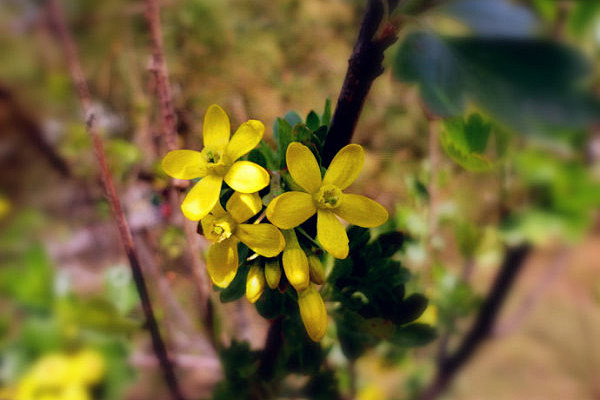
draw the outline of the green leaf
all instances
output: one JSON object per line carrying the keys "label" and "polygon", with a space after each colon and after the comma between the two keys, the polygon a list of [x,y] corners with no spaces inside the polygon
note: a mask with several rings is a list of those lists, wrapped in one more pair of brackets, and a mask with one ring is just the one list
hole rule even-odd
{"label": "green leaf", "polygon": [[302,392],[307,398],[315,400],[325,400],[340,399],[342,398],[338,388],[338,381],[334,370],[329,369],[327,370],[322,370],[312,376],[303,389]]}
{"label": "green leaf", "polygon": [[277,151],[279,155],[279,169],[283,169],[286,165],[286,161],[285,156],[287,148],[290,143],[294,141],[292,133],[292,125],[285,119],[277,118],[275,121],[273,130],[274,134],[274,138],[277,146]]}
{"label": "green leaf", "polygon": [[467,100],[472,101],[503,123],[519,132],[534,134],[553,132],[560,129],[584,127],[591,120],[598,106],[592,102],[590,91],[581,88],[581,82],[589,73],[589,66],[580,54],[571,48],[553,42],[536,39],[517,39],[490,37],[441,37],[427,32],[416,32],[407,36],[397,53],[394,63],[394,72],[400,80],[419,83],[423,99],[432,112],[445,117],[462,115]]}
{"label": "green leaf", "polygon": [[468,170],[481,172],[489,170],[494,167],[494,163],[484,153],[486,149],[491,130],[491,124],[484,122],[479,114],[472,114],[466,121],[461,118],[448,119],[444,123],[444,129],[440,135],[440,142],[447,155],[464,168]]}
{"label": "green leaf", "polygon": [[54,277],[53,270],[44,248],[41,244],[33,244],[25,250],[24,254],[15,261],[19,264],[4,267],[0,269],[0,291],[10,296],[15,300],[25,306],[43,309],[47,309],[52,306]]}
{"label": "green leaf", "polygon": [[322,126],[326,126],[327,128],[330,126],[331,118],[331,101],[328,97],[328,99],[326,99],[323,113],[321,116],[321,124]]}
{"label": "green leaf", "polygon": [[239,299],[245,295],[246,285],[246,279],[250,266],[244,263],[239,267],[235,277],[228,287],[222,290],[219,296],[221,302],[225,303],[234,301]]}
{"label": "green leaf", "polygon": [[351,251],[354,249],[358,249],[366,244],[370,239],[370,231],[368,228],[364,228],[352,225],[349,228],[347,232],[349,240],[349,246]]}
{"label": "green leaf", "polygon": [[248,161],[254,162],[255,163],[263,167],[264,168],[268,168],[267,162],[266,158],[263,153],[259,148],[254,148],[256,149],[251,150],[247,157]]}
{"label": "green leaf", "polygon": [[369,245],[369,246],[377,249],[377,253],[380,257],[387,258],[392,256],[401,249],[404,243],[405,239],[405,235],[401,232],[390,232],[379,235],[375,241]]}
{"label": "green leaf", "polygon": [[388,340],[392,343],[403,348],[423,346],[434,340],[437,336],[435,328],[425,324],[416,323],[397,328],[395,334]]}
{"label": "green leaf", "polygon": [[314,131],[318,129],[320,125],[320,119],[316,112],[312,110],[311,110],[307,116],[306,121],[306,125],[310,130]]}
{"label": "green leaf", "polygon": [[393,316],[393,320],[396,324],[400,325],[408,323],[413,321],[420,317],[423,313],[427,307],[428,301],[426,297],[421,294],[412,294],[405,299],[395,310],[395,315]]}

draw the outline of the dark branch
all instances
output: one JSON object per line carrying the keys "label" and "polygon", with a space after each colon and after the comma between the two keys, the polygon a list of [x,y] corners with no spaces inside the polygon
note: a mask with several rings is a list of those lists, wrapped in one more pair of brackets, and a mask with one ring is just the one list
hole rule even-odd
{"label": "dark branch", "polygon": [[67,27],[61,7],[58,0],[48,0],[48,7],[49,21],[65,54],[65,58],[85,116],[86,130],[92,139],[96,158],[99,165],[103,185],[128,258],[137,290],[141,300],[143,310],[146,320],[146,326],[150,332],[154,351],[162,368],[165,379],[173,398],[177,400],[185,400],[179,386],[156,320],[138,256],[134,246],[133,239],[114,185],[96,123],[96,119],[91,106],[91,98],[88,86],[78,58],[75,43]]}
{"label": "dark branch", "polygon": [[350,142],[352,137],[367,95],[374,80],[383,73],[384,69],[382,65],[385,50],[398,39],[396,26],[383,23],[386,18],[383,0],[369,0],[367,6],[359,34],[352,53],[342,88],[340,92],[328,135],[324,145],[323,156],[323,162],[326,167],[339,150]]}
{"label": "dark branch", "polygon": [[527,256],[531,249],[529,245],[522,245],[507,250],[503,263],[499,270],[492,287],[479,312],[471,329],[465,336],[456,351],[450,356],[440,360],[436,375],[431,383],[422,393],[418,400],[433,400],[445,391],[457,373],[471,358],[483,342],[490,337],[494,325],[503,304],[519,273],[523,268]]}

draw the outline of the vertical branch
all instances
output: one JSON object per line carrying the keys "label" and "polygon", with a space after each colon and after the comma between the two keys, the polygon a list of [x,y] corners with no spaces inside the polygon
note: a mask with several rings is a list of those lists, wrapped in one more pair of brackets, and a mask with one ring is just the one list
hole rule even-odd
{"label": "vertical branch", "polygon": [[164,50],[162,36],[162,31],[159,6],[156,0],[146,0],[146,11],[145,15],[150,29],[151,40],[152,44],[152,65],[151,70],[153,73],[156,81],[162,119],[162,127],[167,148],[170,151],[177,149],[176,116],[173,104],[171,89],[168,78],[168,71],[164,55]]}
{"label": "vertical branch", "polygon": [[384,72],[382,64],[384,57],[384,51],[398,39],[397,32],[397,27],[389,23],[380,29],[383,23],[387,18],[385,0],[369,0],[363,19],[359,34],[349,61],[349,64],[332,119],[330,128],[323,149],[323,163],[327,167],[335,155],[340,149],[350,142],[352,137],[367,95],[374,80]]}
{"label": "vertical branch", "polygon": [[58,0],[49,0],[47,4],[49,19],[64,53],[68,66],[85,118],[86,129],[93,142],[95,156],[99,165],[101,178],[113,215],[131,267],[132,273],[141,302],[146,321],[146,325],[150,332],[154,351],[159,361],[167,384],[173,398],[177,400],[185,400],[174,372],[173,365],[168,357],[166,347],[161,336],[151,303],[138,255],[134,246],[131,232],[128,225],[112,179],[101,140],[98,131],[95,114],[93,110],[90,92],[78,58],[74,41],[67,28],[63,13]]}
{"label": "vertical branch", "polygon": [[[167,149],[170,151],[178,149],[177,141],[176,118],[168,73],[168,69],[165,61],[160,14],[160,8],[157,0],[145,0],[146,10],[145,15],[150,31],[152,47],[152,65],[151,69],[155,78],[162,123],[163,135]],[[202,266],[197,257],[200,253],[196,238],[195,230],[188,221],[184,221],[184,231],[188,245],[188,250],[191,272],[196,285],[200,304],[200,314],[209,332],[212,331],[213,323],[212,306],[209,293],[210,284]],[[169,194],[169,200],[174,207],[182,201],[172,187]],[[176,187],[183,188],[188,182],[174,181]],[[212,334],[208,335],[213,338]]]}

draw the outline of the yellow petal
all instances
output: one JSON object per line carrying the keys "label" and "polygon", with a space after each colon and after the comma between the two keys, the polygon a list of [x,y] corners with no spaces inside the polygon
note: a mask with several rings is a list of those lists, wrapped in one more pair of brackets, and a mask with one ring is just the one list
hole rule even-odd
{"label": "yellow petal", "polygon": [[271,201],[268,206],[266,212],[267,218],[275,225],[282,229],[291,229],[301,224],[317,212],[311,195],[307,193],[293,191],[284,193]]}
{"label": "yellow petal", "polygon": [[234,193],[229,199],[226,205],[227,210],[236,222],[241,223],[246,221],[260,211],[262,207],[262,202],[258,193],[245,194],[247,193],[234,192]]}
{"label": "yellow petal", "polygon": [[237,244],[236,240],[229,239],[218,243],[213,243],[210,247],[208,251],[206,263],[208,273],[213,283],[219,287],[226,288],[234,278],[237,272],[238,266],[238,259]]}
{"label": "yellow petal", "polygon": [[177,179],[194,179],[200,177],[205,176],[207,172],[206,167],[206,162],[202,154],[199,152],[191,150],[175,150],[170,152],[162,159],[161,164],[162,169],[170,176]]}
{"label": "yellow petal", "polygon": [[271,289],[275,289],[279,284],[281,277],[281,268],[279,262],[277,258],[273,258],[265,260],[265,268],[264,272],[267,284]]}
{"label": "yellow petal", "polygon": [[318,342],[322,339],[325,334],[327,329],[328,317],[325,305],[319,292],[311,285],[310,287],[303,291],[298,292],[298,302],[301,318],[309,336],[313,341]]}
{"label": "yellow petal", "polygon": [[220,106],[213,104],[207,110],[204,118],[203,129],[203,136],[204,146],[212,149],[219,150],[225,149],[225,148],[229,142],[230,134],[230,122],[228,117],[224,110]]}
{"label": "yellow petal", "polygon": [[193,221],[197,221],[205,217],[215,206],[219,198],[222,182],[222,178],[214,175],[208,175],[200,180],[195,185],[187,194],[181,206],[182,211],[185,217]]}
{"label": "yellow petal", "polygon": [[356,180],[362,170],[364,163],[364,151],[361,145],[354,144],[349,144],[343,148],[336,154],[324,176],[323,184],[332,184],[343,190]]}
{"label": "yellow petal", "polygon": [[265,223],[260,224],[239,224],[235,234],[237,238],[258,254],[267,257],[274,257],[282,251],[285,245],[285,242],[282,234],[275,226]]}
{"label": "yellow petal", "polygon": [[286,153],[286,160],[288,169],[290,174],[296,183],[300,185],[303,189],[310,193],[317,192],[321,184],[321,173],[316,158],[307,146],[305,146],[298,142],[293,142],[288,147]]}
{"label": "yellow petal", "polygon": [[250,161],[238,161],[233,164],[225,176],[225,182],[236,191],[244,193],[254,193],[266,187],[269,183],[270,177],[267,171],[262,167]]}
{"label": "yellow petal", "polygon": [[260,297],[264,291],[265,287],[265,278],[263,270],[260,266],[255,265],[250,268],[247,276],[246,285],[246,297],[251,303],[255,303]]}
{"label": "yellow petal", "polygon": [[284,249],[282,257],[283,268],[286,276],[291,285],[297,290],[305,290],[308,286],[310,277],[308,260],[304,251],[300,246],[297,240],[296,233],[292,230],[285,230],[284,234],[286,241],[286,246]]}
{"label": "yellow petal", "polygon": [[334,212],[346,221],[352,224],[363,227],[376,227],[381,225],[387,221],[388,217],[388,212],[384,207],[375,201],[361,195],[351,194],[344,194],[339,206]]}
{"label": "yellow petal", "polygon": [[324,249],[336,258],[343,259],[347,257],[349,249],[348,243],[349,241],[344,227],[340,221],[338,220],[333,212],[325,210],[318,210],[317,223],[317,239],[321,244]]}
{"label": "yellow petal", "polygon": [[210,212],[210,214],[214,215],[216,217],[220,217],[226,215],[227,213],[220,203],[220,201],[217,201],[214,207]]}
{"label": "yellow petal", "polygon": [[231,140],[227,146],[226,153],[232,162],[251,151],[255,147],[256,147],[262,138],[265,130],[264,124],[260,121],[256,120],[250,120],[240,125],[240,126],[231,138]]}

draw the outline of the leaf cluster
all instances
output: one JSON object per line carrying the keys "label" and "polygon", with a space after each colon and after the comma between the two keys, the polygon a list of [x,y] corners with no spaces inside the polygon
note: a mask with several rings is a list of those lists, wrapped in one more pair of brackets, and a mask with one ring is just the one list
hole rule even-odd
{"label": "leaf cluster", "polygon": [[415,293],[407,295],[405,285],[411,278],[410,272],[391,257],[402,248],[405,238],[403,234],[398,232],[383,233],[370,243],[371,235],[368,229],[357,227],[351,227],[348,232],[350,243],[350,256],[346,259],[336,261],[328,280],[331,286],[330,299],[341,303],[334,315],[336,322],[338,336],[345,355],[352,360],[358,358],[369,348],[384,340],[404,348],[423,345],[434,339],[436,334],[432,327],[414,322],[424,311],[428,302],[424,295]]}

